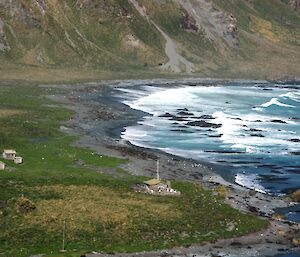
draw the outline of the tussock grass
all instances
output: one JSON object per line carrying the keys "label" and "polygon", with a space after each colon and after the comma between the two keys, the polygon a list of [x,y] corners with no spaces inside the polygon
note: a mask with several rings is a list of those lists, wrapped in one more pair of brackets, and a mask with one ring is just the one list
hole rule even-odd
{"label": "tussock grass", "polygon": [[45,228],[46,230],[60,232],[63,220],[67,221],[69,233],[69,237],[76,238],[76,232],[79,230],[85,233],[89,233],[96,232],[95,223],[100,223],[105,227],[109,226],[113,224],[120,234],[125,234],[129,230],[135,230],[137,225],[133,217],[146,215],[156,217],[160,217],[160,219],[171,219],[181,217],[180,211],[176,210],[174,204],[170,203],[158,203],[150,198],[139,199],[134,193],[129,192],[125,194],[120,193],[108,188],[95,186],[81,185],[83,186],[73,185],[68,186],[58,185],[52,186],[40,186],[32,189],[41,192],[45,192],[52,191],[52,193],[60,195],[61,199],[44,199],[37,202],[37,207],[36,211],[25,216],[23,222],[29,226],[37,225]]}
{"label": "tussock grass", "polygon": [[224,198],[228,197],[229,193],[229,189],[224,185],[220,185],[215,189],[216,193],[221,197]]}

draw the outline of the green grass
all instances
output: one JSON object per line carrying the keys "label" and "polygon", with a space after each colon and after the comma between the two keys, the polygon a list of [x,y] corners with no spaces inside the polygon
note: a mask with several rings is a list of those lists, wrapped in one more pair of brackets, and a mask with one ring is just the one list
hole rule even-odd
{"label": "green grass", "polygon": [[[71,0],[60,1],[53,5],[53,1],[47,0],[47,12],[43,16],[37,5],[30,1],[18,0],[24,7],[25,21],[11,18],[7,9],[1,8],[0,17],[5,24],[3,29],[8,43],[11,47],[10,51],[0,53],[0,78],[16,78],[36,80],[35,74],[45,81],[88,80],[103,78],[127,77],[136,77],[140,74],[151,74],[167,75],[167,71],[160,71],[159,64],[169,61],[164,51],[165,40],[157,29],[137,12],[133,6],[127,0],[83,1],[84,5],[80,9],[78,3]],[[147,12],[154,21],[173,39],[177,42],[178,52],[196,65],[194,69],[198,76],[237,78],[244,77],[257,79],[266,78],[275,78],[287,76],[297,76],[299,68],[299,49],[300,42],[299,34],[300,15],[282,1],[256,0],[251,1],[229,0],[212,0],[218,9],[223,11],[225,15],[233,14],[237,19],[240,47],[223,49],[215,42],[208,39],[202,28],[196,33],[185,31],[181,26],[183,11],[175,1],[138,0],[147,7]],[[132,34],[139,46],[128,46],[128,38]],[[39,63],[41,54],[44,61]],[[264,69],[256,69],[259,65]]]}
{"label": "green grass", "polygon": [[[41,15],[40,9],[36,5],[26,1],[21,1],[22,3],[24,12],[27,17],[26,21],[18,21],[13,19],[4,11],[0,12],[0,18],[12,27],[14,34],[12,34],[8,26],[4,26],[9,45],[12,46],[12,50],[0,56],[13,63],[20,63],[28,65],[36,65],[62,67],[79,67],[83,66],[104,68],[112,70],[116,70],[121,67],[124,68],[129,66],[141,68],[146,61],[150,66],[157,67],[158,63],[164,60],[165,56],[163,39],[159,33],[153,26],[146,22],[126,0],[111,0],[99,3],[95,3],[92,7],[87,3],[81,8],[72,1],[60,1],[54,7],[51,1],[47,1],[48,8],[45,15]],[[131,51],[124,49],[124,37],[132,34],[144,44],[143,48],[135,49]],[[43,52],[44,64],[38,63],[37,58],[39,52]],[[37,52],[33,53],[33,49],[37,49]],[[130,18],[126,17],[127,12]]]}
{"label": "green grass", "polygon": [[[71,117],[74,113],[49,100],[43,95],[63,92],[57,89],[40,88],[34,85],[18,82],[0,82],[0,149],[15,148],[20,155],[24,157],[24,164],[16,165],[7,160],[8,170],[0,172],[0,202],[7,206],[0,210],[0,255],[10,257],[21,257],[44,252],[47,256],[78,256],[85,251],[130,252],[169,248],[180,245],[187,245],[247,234],[268,227],[268,222],[247,214],[243,214],[223,203],[222,199],[205,190],[196,184],[176,181],[172,182],[174,187],[182,192],[182,197],[158,197],[134,193],[131,188],[132,184],[143,180],[144,178],[132,176],[123,171],[119,173],[118,166],[127,160],[95,154],[90,150],[70,146],[76,137],[67,136],[59,131],[60,124]],[[36,210],[27,214],[16,213],[15,202],[22,194],[36,205]],[[61,247],[62,224],[66,220],[66,254],[58,254]],[[96,172],[91,167],[116,170],[120,178]],[[235,230],[226,230],[230,224],[234,224]],[[77,166],[78,159],[87,165]]]}
{"label": "green grass", "polygon": [[205,37],[205,33],[201,29],[196,33],[186,31],[181,27],[181,23],[183,16],[181,8],[175,3],[171,1],[167,1],[158,5],[155,1],[143,1],[143,4],[149,8],[146,9],[150,10],[150,13],[154,21],[173,39],[179,43],[187,49],[189,53],[186,57],[193,60],[195,63],[200,62],[206,57],[212,57],[217,54],[216,50],[211,42]]}

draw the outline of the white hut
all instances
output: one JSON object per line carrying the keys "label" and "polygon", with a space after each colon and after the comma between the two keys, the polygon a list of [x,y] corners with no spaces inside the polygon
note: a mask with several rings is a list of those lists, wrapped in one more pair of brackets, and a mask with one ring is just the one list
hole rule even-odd
{"label": "white hut", "polygon": [[0,170],[4,170],[5,168],[5,163],[4,163],[0,161]]}
{"label": "white hut", "polygon": [[3,154],[3,158],[9,160],[14,160],[16,156],[16,151],[12,149],[7,149],[5,150],[4,150]]}
{"label": "white hut", "polygon": [[21,157],[15,157],[14,159],[14,163],[17,164],[22,164],[23,162],[23,158]]}

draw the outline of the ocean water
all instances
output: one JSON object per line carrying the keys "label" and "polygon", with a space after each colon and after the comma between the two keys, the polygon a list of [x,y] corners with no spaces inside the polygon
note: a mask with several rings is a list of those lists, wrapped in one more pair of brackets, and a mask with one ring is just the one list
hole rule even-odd
{"label": "ocean water", "polygon": [[[123,102],[133,108],[145,112],[145,116],[135,125],[126,127],[121,136],[135,145],[150,148],[159,149],[168,153],[201,161],[212,163],[225,179],[260,192],[276,195],[288,193],[300,187],[300,85],[287,85],[244,83],[229,83],[213,86],[191,86],[177,85],[172,87],[152,86],[141,85],[137,87],[119,88],[122,93]],[[289,219],[300,223],[300,207],[298,205],[282,211]]]}

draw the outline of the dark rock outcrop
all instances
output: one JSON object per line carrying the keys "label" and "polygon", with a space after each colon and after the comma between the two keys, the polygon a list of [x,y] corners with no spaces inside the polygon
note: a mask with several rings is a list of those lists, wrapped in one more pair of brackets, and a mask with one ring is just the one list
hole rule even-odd
{"label": "dark rock outcrop", "polygon": [[260,138],[265,137],[264,135],[260,134],[251,134],[251,137],[262,137]]}
{"label": "dark rock outcrop", "polygon": [[185,116],[192,116],[195,114],[188,112],[184,111],[180,111],[179,113],[178,111],[178,115]]}
{"label": "dark rock outcrop", "polygon": [[254,132],[262,132],[262,130],[253,128],[250,128],[249,131]]}
{"label": "dark rock outcrop", "polygon": [[200,119],[213,119],[215,118],[210,115],[203,115],[198,118]]}
{"label": "dark rock outcrop", "polygon": [[181,26],[184,30],[194,32],[198,32],[199,28],[195,20],[192,16],[189,15],[187,11],[183,10],[183,16],[181,20]]}
{"label": "dark rock outcrop", "polygon": [[289,141],[298,143],[299,141],[300,143],[300,139],[294,138],[292,139],[289,140]]}
{"label": "dark rock outcrop", "polygon": [[300,0],[290,0],[290,4],[295,11],[299,11],[300,9]]}
{"label": "dark rock outcrop", "polygon": [[280,120],[275,119],[270,121],[273,123],[277,123],[286,124],[287,122]]}
{"label": "dark rock outcrop", "polygon": [[157,116],[160,117],[171,118],[175,117],[175,116],[167,112],[167,113]]}
{"label": "dark rock outcrop", "polygon": [[186,125],[190,126],[194,126],[208,128],[219,128],[223,125],[221,124],[216,124],[208,122],[201,120],[199,121],[188,122]]}

